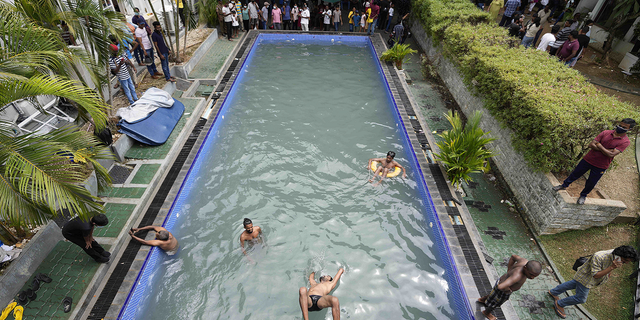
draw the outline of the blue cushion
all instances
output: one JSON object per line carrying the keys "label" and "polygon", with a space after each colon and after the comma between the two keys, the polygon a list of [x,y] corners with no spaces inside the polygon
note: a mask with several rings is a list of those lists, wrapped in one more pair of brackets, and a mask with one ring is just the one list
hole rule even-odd
{"label": "blue cushion", "polygon": [[160,145],[165,143],[183,114],[185,109],[184,105],[175,98],[174,103],[170,108],[159,108],[150,114],[145,118],[132,123],[122,120],[118,123],[120,127],[119,132],[127,135],[133,139],[147,145]]}

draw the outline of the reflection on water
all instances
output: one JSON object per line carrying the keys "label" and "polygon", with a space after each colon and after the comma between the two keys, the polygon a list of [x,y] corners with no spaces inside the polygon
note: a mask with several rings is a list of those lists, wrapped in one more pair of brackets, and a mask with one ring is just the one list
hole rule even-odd
{"label": "reflection on water", "polygon": [[[310,273],[335,275],[340,266],[347,270],[333,294],[341,300],[342,319],[457,319],[450,302],[449,287],[426,215],[427,209],[420,196],[415,170],[407,160],[407,154],[369,49],[341,45],[323,46],[290,42],[258,46],[251,64],[246,67],[242,83],[237,83],[235,95],[208,142],[208,151],[201,153],[202,167],[172,231],[183,246],[177,256],[169,257],[163,255],[137,318],[145,319],[301,319],[297,288],[306,285]],[[369,158],[384,156],[389,149],[397,152],[396,160],[407,168],[408,178],[387,179],[377,188],[366,182],[372,173],[365,168]],[[263,229],[263,242],[247,245],[247,256],[242,254],[239,241],[245,216]],[[311,319],[330,319],[330,309],[311,313]]]}

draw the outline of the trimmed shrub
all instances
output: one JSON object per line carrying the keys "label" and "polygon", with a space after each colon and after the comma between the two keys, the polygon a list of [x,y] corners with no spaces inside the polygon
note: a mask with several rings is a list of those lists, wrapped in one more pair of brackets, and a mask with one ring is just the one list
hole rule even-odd
{"label": "trimmed shrub", "polygon": [[640,113],[632,106],[600,92],[578,72],[565,66],[547,53],[518,46],[520,40],[509,36],[504,28],[500,27],[485,14],[467,0],[416,0],[414,6],[425,29],[434,40],[442,45],[449,59],[456,62],[468,88],[484,99],[486,109],[506,127],[511,129],[513,147],[523,154],[530,166],[537,171],[570,171],[587,151],[586,145],[602,130],[609,129],[622,118],[640,119]]}

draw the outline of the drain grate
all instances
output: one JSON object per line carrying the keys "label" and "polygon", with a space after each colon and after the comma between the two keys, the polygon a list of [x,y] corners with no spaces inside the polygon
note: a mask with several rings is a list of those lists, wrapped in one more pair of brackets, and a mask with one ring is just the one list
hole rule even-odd
{"label": "drain grate", "polygon": [[112,183],[115,184],[121,184],[125,183],[125,182],[135,167],[135,165],[132,166],[132,167],[115,164],[109,172],[110,177],[111,175]]}

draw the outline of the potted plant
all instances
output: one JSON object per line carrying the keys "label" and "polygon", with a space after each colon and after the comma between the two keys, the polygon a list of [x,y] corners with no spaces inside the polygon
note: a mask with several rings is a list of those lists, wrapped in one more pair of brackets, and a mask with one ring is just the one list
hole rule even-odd
{"label": "potted plant", "polygon": [[446,117],[453,128],[440,134],[444,141],[437,143],[441,153],[436,154],[436,159],[442,162],[445,167],[449,179],[456,190],[461,191],[460,187],[461,183],[471,181],[470,173],[484,172],[488,169],[487,160],[494,154],[485,148],[486,144],[496,139],[486,137],[486,133],[479,126],[482,114],[477,110],[465,125],[460,116],[456,113],[449,111]]}
{"label": "potted plant", "polygon": [[402,64],[404,59],[406,55],[411,54],[417,53],[417,51],[409,47],[409,44],[403,44],[395,43],[393,47],[387,50],[381,55],[380,59],[384,61],[392,61],[396,63],[396,67],[400,70],[402,70]]}

